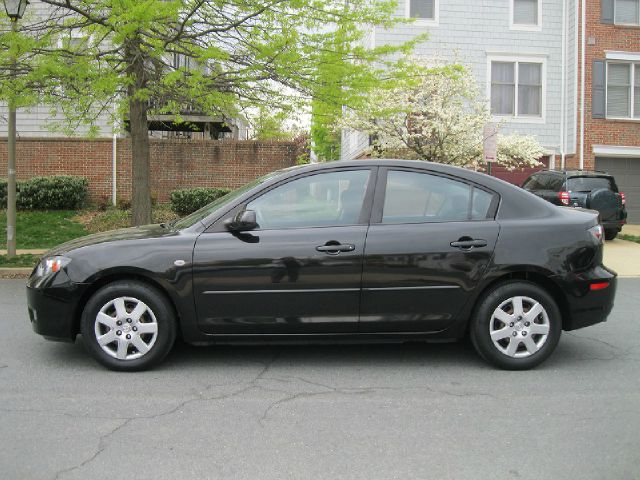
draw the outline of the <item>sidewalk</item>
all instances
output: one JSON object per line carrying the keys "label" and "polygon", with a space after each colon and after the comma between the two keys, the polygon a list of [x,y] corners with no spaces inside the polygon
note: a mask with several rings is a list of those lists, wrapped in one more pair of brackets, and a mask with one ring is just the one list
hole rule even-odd
{"label": "sidewalk", "polygon": [[640,225],[634,224],[626,224],[628,225],[624,225],[622,230],[621,233],[629,235],[640,236]]}

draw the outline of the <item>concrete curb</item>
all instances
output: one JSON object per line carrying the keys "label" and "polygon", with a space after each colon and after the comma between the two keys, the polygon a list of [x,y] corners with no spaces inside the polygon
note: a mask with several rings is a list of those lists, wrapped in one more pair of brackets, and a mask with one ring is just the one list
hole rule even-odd
{"label": "concrete curb", "polygon": [[18,268],[0,267],[0,278],[8,278],[13,279],[22,278],[26,278],[30,275],[34,268]]}

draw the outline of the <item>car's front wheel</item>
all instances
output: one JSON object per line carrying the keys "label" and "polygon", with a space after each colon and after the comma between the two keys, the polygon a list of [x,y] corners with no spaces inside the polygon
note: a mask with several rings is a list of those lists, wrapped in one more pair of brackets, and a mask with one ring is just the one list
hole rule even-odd
{"label": "car's front wheel", "polygon": [[562,330],[561,314],[555,301],[546,291],[533,283],[522,281],[513,281],[498,285],[484,296],[476,309],[470,325],[470,336],[475,348],[484,359],[500,368],[512,370],[521,370],[533,368],[548,358],[557,346]]}
{"label": "car's front wheel", "polygon": [[81,320],[81,330],[85,344],[94,358],[109,369],[122,371],[137,371],[147,369],[159,363],[172,348],[176,335],[175,315],[171,305],[163,294],[151,286],[135,281],[119,281],[107,285],[98,290],[89,300],[84,309]]}

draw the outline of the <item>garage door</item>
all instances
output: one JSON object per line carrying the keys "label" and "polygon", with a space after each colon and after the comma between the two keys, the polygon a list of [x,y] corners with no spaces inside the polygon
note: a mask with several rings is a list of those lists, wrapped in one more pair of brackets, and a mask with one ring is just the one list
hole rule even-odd
{"label": "garage door", "polygon": [[595,160],[595,166],[596,170],[602,170],[607,172],[615,177],[616,183],[620,191],[625,193],[626,199],[626,206],[628,214],[628,223],[640,224],[640,158],[607,158],[597,157]]}

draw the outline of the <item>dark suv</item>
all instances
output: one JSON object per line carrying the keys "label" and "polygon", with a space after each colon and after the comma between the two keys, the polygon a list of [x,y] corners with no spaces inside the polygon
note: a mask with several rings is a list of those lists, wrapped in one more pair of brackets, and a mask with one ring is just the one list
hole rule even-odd
{"label": "dark suv", "polygon": [[596,210],[600,213],[600,220],[604,228],[606,240],[613,240],[621,230],[626,221],[627,216],[624,193],[619,192],[613,176],[601,171],[568,170],[564,171],[557,171],[545,170],[533,174],[522,184],[523,188],[552,203],[561,206],[579,207]]}

